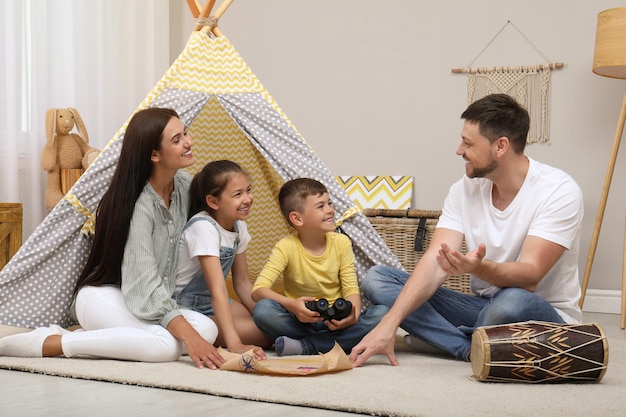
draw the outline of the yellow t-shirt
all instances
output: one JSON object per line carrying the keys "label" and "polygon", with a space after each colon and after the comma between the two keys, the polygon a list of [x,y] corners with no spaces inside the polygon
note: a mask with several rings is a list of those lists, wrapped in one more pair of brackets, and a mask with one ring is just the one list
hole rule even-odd
{"label": "yellow t-shirt", "polygon": [[295,299],[304,296],[310,296],[318,298],[325,298],[332,304],[338,298],[360,293],[358,285],[354,263],[354,256],[350,239],[345,235],[329,231],[326,235],[326,250],[321,256],[313,256],[305,250],[296,234],[287,236],[276,243],[268,260],[253,286],[252,291],[261,288],[271,288],[282,273],[285,296]]}

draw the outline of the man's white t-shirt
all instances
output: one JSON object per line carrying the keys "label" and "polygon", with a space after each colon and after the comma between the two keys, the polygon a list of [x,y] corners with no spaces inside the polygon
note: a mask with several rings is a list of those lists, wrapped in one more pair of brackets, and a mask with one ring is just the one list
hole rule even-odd
{"label": "man's white t-shirt", "polygon": [[[469,250],[474,250],[482,243],[486,244],[486,259],[497,263],[518,261],[525,238],[531,235],[559,244],[566,249],[560,259],[539,283],[534,292],[550,303],[567,323],[579,323],[583,319],[578,303],[581,294],[578,270],[579,247],[584,207],[582,193],[575,181],[565,172],[529,158],[529,169],[522,187],[512,202],[502,211],[494,207],[492,200],[492,183],[489,179],[464,177],[451,186],[437,227],[450,229],[463,233]],[[478,295],[492,297],[499,289],[475,276],[471,276],[471,290]]]}

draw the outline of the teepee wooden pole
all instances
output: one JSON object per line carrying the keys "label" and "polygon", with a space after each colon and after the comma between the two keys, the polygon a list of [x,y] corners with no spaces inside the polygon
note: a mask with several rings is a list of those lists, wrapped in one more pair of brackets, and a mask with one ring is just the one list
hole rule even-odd
{"label": "teepee wooden pole", "polygon": [[[200,8],[203,10],[197,16],[193,16],[196,18],[208,18],[214,5],[216,0],[208,0],[204,8]],[[201,25],[197,25],[194,30],[197,31],[201,30],[204,27]],[[187,0],[188,2],[192,1],[196,2],[196,7],[198,7],[198,5],[197,0]]]}
{"label": "teepee wooden pole", "polygon": [[197,18],[200,13],[201,6],[200,8],[200,6],[196,0],[186,0],[187,4],[190,11],[192,15],[192,17]]}
{"label": "teepee wooden pole", "polygon": [[[235,0],[224,0],[216,10],[214,14],[212,16],[216,18],[219,22],[219,20],[230,6],[233,2]],[[214,35],[217,37],[223,36],[223,34],[217,25],[211,29]],[[204,32],[208,32],[209,28],[203,28],[202,31]]]}

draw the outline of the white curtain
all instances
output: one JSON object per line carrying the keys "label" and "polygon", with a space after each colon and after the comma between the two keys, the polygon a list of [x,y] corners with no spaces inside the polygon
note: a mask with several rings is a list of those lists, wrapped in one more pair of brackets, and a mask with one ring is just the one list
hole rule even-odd
{"label": "white curtain", "polygon": [[47,109],[73,107],[78,110],[86,126],[91,146],[102,149],[132,113],[170,65],[169,38],[169,0],[0,0],[0,55],[4,61],[0,69],[0,202],[21,202],[23,206],[23,235],[24,241],[47,214],[43,201],[45,190],[45,173],[40,164],[41,152],[46,141],[45,116]]}

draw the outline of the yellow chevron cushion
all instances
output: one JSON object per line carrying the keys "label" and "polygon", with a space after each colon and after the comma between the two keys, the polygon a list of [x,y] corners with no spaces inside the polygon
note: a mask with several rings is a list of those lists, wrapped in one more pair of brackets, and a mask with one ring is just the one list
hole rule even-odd
{"label": "yellow chevron cushion", "polygon": [[360,209],[369,208],[400,209],[410,209],[411,205],[413,188],[413,176],[335,176],[336,179]]}

